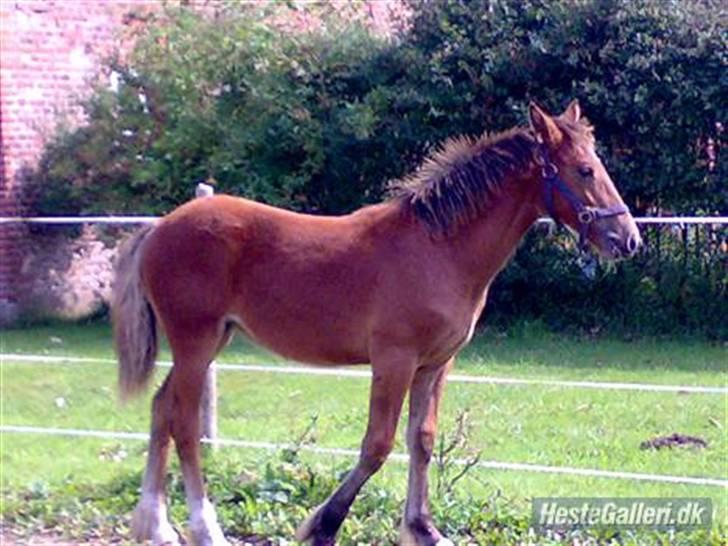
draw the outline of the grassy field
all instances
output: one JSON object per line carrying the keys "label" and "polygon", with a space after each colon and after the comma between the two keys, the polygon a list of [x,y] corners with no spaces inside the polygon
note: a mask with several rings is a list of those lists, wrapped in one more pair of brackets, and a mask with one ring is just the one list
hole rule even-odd
{"label": "grassy field", "polygon": [[[470,423],[467,445],[455,454],[461,457],[477,452],[485,460],[727,479],[726,397],[722,395],[594,390],[544,386],[513,386],[452,383],[447,388],[441,422],[444,436],[450,434],[459,415],[466,410]],[[105,518],[104,531],[123,537],[125,518],[107,519],[110,511],[122,517],[133,503],[146,447],[143,442],[2,433],[3,514],[7,521],[35,528],[49,521],[71,533],[88,528],[89,518]],[[479,334],[460,359],[455,373],[507,377],[715,386],[726,386],[727,347],[696,341],[631,341],[564,338],[526,326],[507,334],[490,332]],[[219,423],[221,437],[270,442],[290,442],[317,420],[307,441],[326,447],[358,448],[364,428],[368,387],[367,379],[219,371]],[[8,356],[2,361],[2,424],[142,432],[148,428],[149,395],[122,408],[116,403],[114,363],[109,362],[30,365]],[[443,519],[460,522],[450,532],[464,534],[463,511],[475,501],[487,503],[487,509],[523,527],[531,496],[709,497],[713,501],[719,534],[724,531],[728,504],[726,488],[522,472],[474,469],[435,505]],[[1,333],[0,352],[113,359],[108,326],[96,325],[57,325],[5,331]],[[215,485],[247,472],[262,480],[261,468],[275,468],[274,477],[296,476],[279,454],[223,448],[209,460],[212,493],[224,498],[227,488]],[[285,536],[311,499],[262,512],[259,506],[240,515],[238,504],[225,521],[232,533]],[[397,511],[406,486],[403,464],[392,461],[368,487],[362,506],[372,503]],[[311,470],[330,480],[308,496],[324,495],[350,460],[300,455],[294,468]],[[675,432],[699,437],[709,442],[706,449],[641,450],[640,442]],[[218,362],[282,364],[278,359],[239,339],[220,357]],[[342,544],[370,542],[375,523],[363,512],[345,529]],[[172,511],[181,524],[185,518],[179,498]],[[109,504],[108,488],[118,487],[119,502]],[[85,495],[92,501],[73,510],[73,499]],[[50,513],[36,513],[40,498]],[[383,531],[382,545],[391,539],[391,530]],[[401,433],[395,450],[404,452]],[[448,502],[461,503],[458,514]],[[163,377],[164,369],[158,369],[157,382]],[[483,535],[474,542],[487,543]],[[75,514],[65,520],[60,514]]]}

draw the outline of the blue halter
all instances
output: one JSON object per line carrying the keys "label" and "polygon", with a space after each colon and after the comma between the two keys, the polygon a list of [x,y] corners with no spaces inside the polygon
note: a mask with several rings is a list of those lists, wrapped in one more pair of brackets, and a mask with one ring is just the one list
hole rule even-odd
{"label": "blue halter", "polygon": [[583,203],[560,176],[558,167],[550,159],[547,147],[543,143],[539,143],[541,173],[543,180],[543,195],[545,207],[549,215],[559,227],[563,225],[556,212],[554,205],[554,191],[560,193],[572,207],[576,214],[579,224],[579,249],[584,251],[588,242],[587,237],[591,224],[598,220],[629,213],[629,208],[623,204],[618,204],[607,207],[590,207]]}

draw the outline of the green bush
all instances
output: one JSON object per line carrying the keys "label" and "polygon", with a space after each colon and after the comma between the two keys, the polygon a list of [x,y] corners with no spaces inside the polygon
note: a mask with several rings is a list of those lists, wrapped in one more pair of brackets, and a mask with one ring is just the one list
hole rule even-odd
{"label": "green bush", "polygon": [[[100,86],[84,105],[89,123],[77,129],[62,131],[50,142],[36,172],[31,174],[27,186],[39,213],[163,213],[190,198],[195,182],[213,179],[219,190],[298,210],[322,213],[342,213],[381,199],[388,181],[411,171],[434,144],[451,135],[504,129],[525,122],[525,106],[533,98],[557,111],[576,96],[596,126],[601,156],[636,214],[669,212],[711,214],[728,212],[725,158],[720,153],[723,137],[727,53],[718,0],[588,0],[408,1],[412,14],[409,24],[390,39],[379,38],[358,23],[348,23],[324,6],[308,6],[325,20],[320,30],[295,34],[277,31],[274,22],[290,14],[285,4],[231,5],[210,17],[186,8],[162,11],[156,22],[145,27],[130,57],[110,59],[107,67],[119,78],[118,90]],[[573,263],[573,248],[554,249],[541,238],[531,237],[494,290],[494,312],[500,318],[538,316],[557,328],[569,324],[592,329],[607,327],[661,333],[681,330],[727,336],[726,319],[709,319],[695,307],[726,300],[725,252],[681,254],[681,245],[663,248],[657,274],[652,253],[595,281],[587,281]]]}
{"label": "green bush", "polygon": [[414,17],[412,29],[405,39],[406,47],[420,55],[412,75],[433,113],[428,125],[442,124],[444,134],[466,131],[478,132],[484,127],[500,129],[523,122],[526,102],[532,98],[558,111],[576,96],[596,127],[604,161],[629,202],[638,211],[670,209],[675,211],[713,213],[728,210],[724,157],[711,167],[708,146],[710,138],[716,143],[722,140],[728,49],[722,35],[718,3],[675,0],[589,0],[458,1],[437,0],[423,5],[413,0]]}
{"label": "green bush", "polygon": [[571,238],[532,233],[509,267],[499,276],[491,293],[487,321],[507,327],[520,320],[541,321],[551,329],[576,333],[585,332],[595,335],[605,332],[631,337],[638,335],[697,335],[711,339],[728,339],[728,318],[724,310],[728,293],[725,252],[717,248],[715,234],[712,241],[698,237],[703,228],[686,231],[669,228],[651,228],[643,231],[647,248],[635,258],[614,266],[598,265],[593,279],[584,274]]}
{"label": "green bush", "polygon": [[128,62],[112,59],[107,64],[119,83],[117,91],[100,85],[84,106],[89,123],[79,129],[63,132],[49,145],[30,186],[40,212],[165,212],[189,199],[196,182],[213,179],[220,190],[295,209],[333,213],[354,209],[366,201],[379,200],[384,181],[404,171],[400,165],[405,144],[391,145],[388,134],[379,134],[382,112],[390,116],[392,91],[385,85],[392,72],[389,45],[355,23],[347,24],[330,15],[327,31],[293,35],[280,32],[266,22],[271,10],[242,9],[225,12],[224,17],[209,19],[185,8],[166,12],[160,22],[144,30]]}

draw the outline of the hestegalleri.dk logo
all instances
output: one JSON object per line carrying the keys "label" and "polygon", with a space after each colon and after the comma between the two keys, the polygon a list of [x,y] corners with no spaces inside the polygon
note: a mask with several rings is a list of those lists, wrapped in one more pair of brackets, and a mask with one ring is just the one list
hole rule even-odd
{"label": "hestegalleri.dk logo", "polygon": [[711,498],[553,498],[534,498],[532,502],[532,526],[536,531],[551,530],[562,530],[572,528],[614,528],[631,529],[680,530],[711,529],[713,509]]}

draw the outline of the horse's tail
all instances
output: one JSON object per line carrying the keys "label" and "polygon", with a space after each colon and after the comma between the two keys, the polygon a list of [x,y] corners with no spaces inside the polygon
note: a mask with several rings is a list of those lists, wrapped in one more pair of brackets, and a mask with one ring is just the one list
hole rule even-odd
{"label": "horse's tail", "polygon": [[113,327],[114,345],[119,359],[118,383],[121,400],[126,400],[139,393],[146,387],[152,375],[158,348],[156,321],[153,310],[143,291],[141,280],[140,267],[144,240],[154,227],[150,225],[144,227],[123,244],[116,264],[111,309]]}

